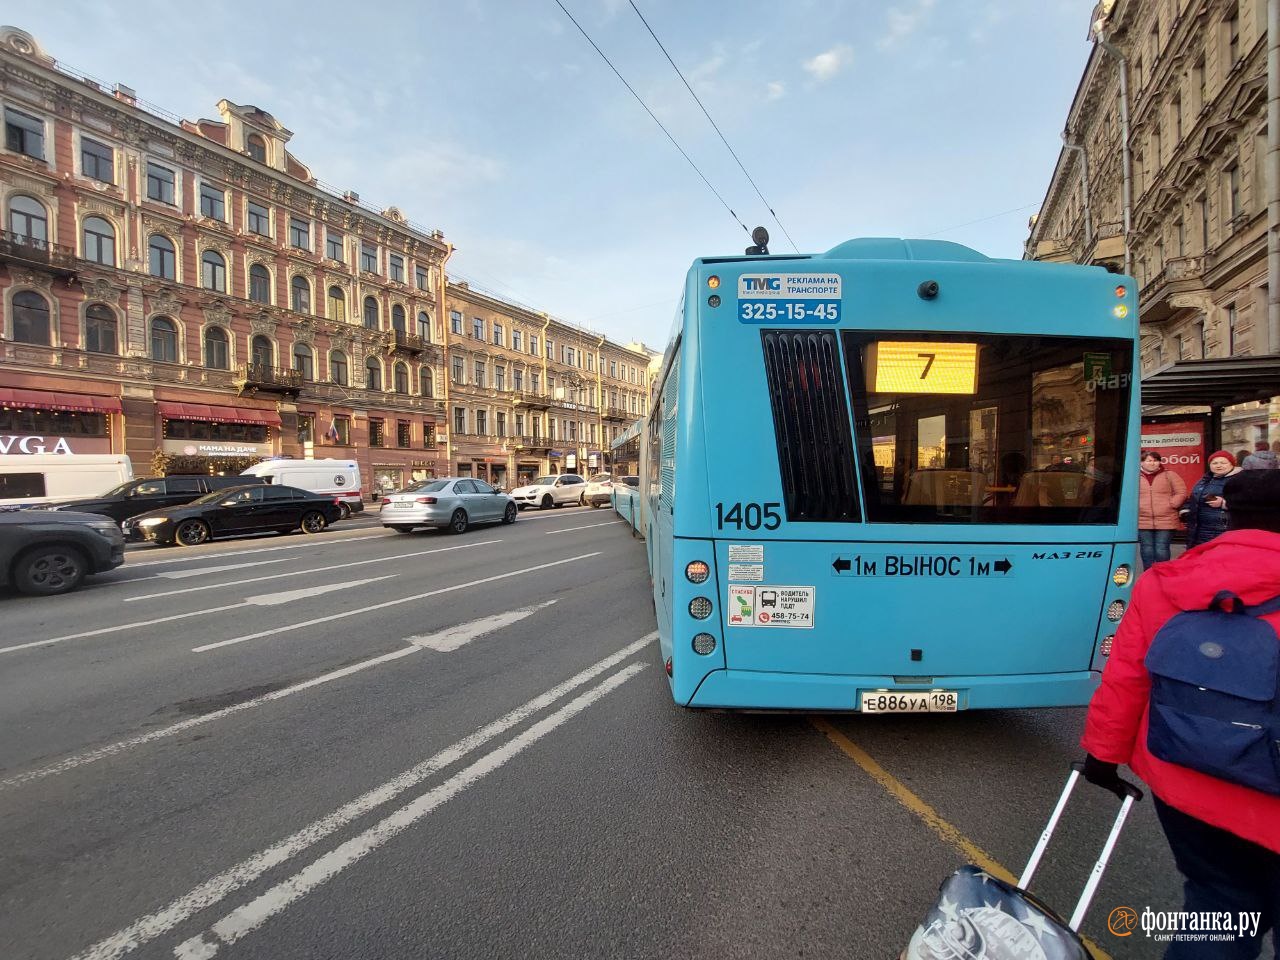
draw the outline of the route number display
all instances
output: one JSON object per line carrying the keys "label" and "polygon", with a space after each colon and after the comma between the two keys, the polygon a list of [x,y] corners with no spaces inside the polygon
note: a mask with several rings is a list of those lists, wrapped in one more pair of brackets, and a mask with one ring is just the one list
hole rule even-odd
{"label": "route number display", "polygon": [[868,392],[895,394],[943,394],[972,395],[976,393],[978,345],[973,343],[890,341],[878,341],[867,346],[866,370]]}

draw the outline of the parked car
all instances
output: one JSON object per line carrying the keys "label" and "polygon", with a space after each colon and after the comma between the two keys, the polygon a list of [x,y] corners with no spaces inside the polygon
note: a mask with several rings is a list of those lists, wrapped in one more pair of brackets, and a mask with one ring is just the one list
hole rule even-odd
{"label": "parked car", "polygon": [[611,503],[612,488],[615,481],[611,474],[597,474],[589,479],[581,498],[581,502],[588,504],[593,508],[597,508],[604,504]]}
{"label": "parked car", "polygon": [[268,483],[290,486],[337,499],[342,515],[341,519],[346,519],[354,512],[363,512],[364,506],[360,469],[356,461],[329,458],[307,460],[281,459],[268,460],[252,465],[242,473],[242,477],[264,477]]}
{"label": "parked car", "polygon": [[486,482],[469,478],[442,478],[419,482],[387,496],[381,506],[380,515],[382,526],[406,533],[420,526],[447,528],[455,533],[464,533],[472,523],[491,522],[514,523],[519,510],[512,496],[498,491]]}
{"label": "parked car", "polygon": [[0,585],[11,585],[24,594],[53,595],[76,589],[87,575],[108,571],[124,563],[124,539],[116,522],[95,514],[36,511],[22,511],[0,515]]}
{"label": "parked car", "polygon": [[283,535],[299,529],[308,534],[321,533],[342,516],[337,498],[287,486],[252,484],[214,491],[188,504],[150,512],[126,521],[124,525],[126,536],[136,529],[145,540],[159,544],[193,546],[206,542],[215,537],[275,530]]}
{"label": "parked car", "polygon": [[250,478],[238,476],[171,475],[166,477],[151,477],[134,480],[121,484],[98,497],[54,502],[46,505],[44,509],[98,514],[112,518],[119,523],[141,514],[168,507],[186,504],[208,493],[256,482],[266,484],[268,478]]}
{"label": "parked car", "polygon": [[584,492],[586,482],[583,477],[575,474],[560,474],[537,478],[531,484],[516,488],[511,494],[520,510],[535,505],[542,509],[561,506],[566,503],[580,503]]}
{"label": "parked car", "polygon": [[130,457],[122,455],[33,453],[35,454],[0,454],[0,511],[24,509],[70,498],[95,497],[134,477]]}

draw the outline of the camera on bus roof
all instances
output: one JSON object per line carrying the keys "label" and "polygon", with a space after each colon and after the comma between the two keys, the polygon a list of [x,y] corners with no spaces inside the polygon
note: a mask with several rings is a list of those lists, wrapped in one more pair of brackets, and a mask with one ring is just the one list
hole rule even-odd
{"label": "camera on bus roof", "polygon": [[939,285],[937,281],[933,280],[928,280],[919,284],[917,292],[920,298],[928,300],[936,298],[939,292]]}

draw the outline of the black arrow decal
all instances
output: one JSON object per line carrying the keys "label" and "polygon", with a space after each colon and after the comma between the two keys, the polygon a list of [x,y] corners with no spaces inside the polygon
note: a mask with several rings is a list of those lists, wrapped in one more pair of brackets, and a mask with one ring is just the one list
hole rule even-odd
{"label": "black arrow decal", "polygon": [[840,557],[833,562],[833,568],[837,573],[841,573],[850,570],[852,565],[850,560],[846,558]]}
{"label": "black arrow decal", "polygon": [[1012,563],[1006,559],[1002,559],[994,562],[993,566],[995,571],[1006,575],[1012,568]]}

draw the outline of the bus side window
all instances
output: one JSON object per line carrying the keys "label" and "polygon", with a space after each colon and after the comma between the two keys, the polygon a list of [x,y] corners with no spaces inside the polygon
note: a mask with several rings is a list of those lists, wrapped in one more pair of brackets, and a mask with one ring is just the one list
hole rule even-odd
{"label": "bus side window", "polygon": [[2,473],[0,477],[0,499],[26,499],[46,496],[45,475],[41,473]]}

